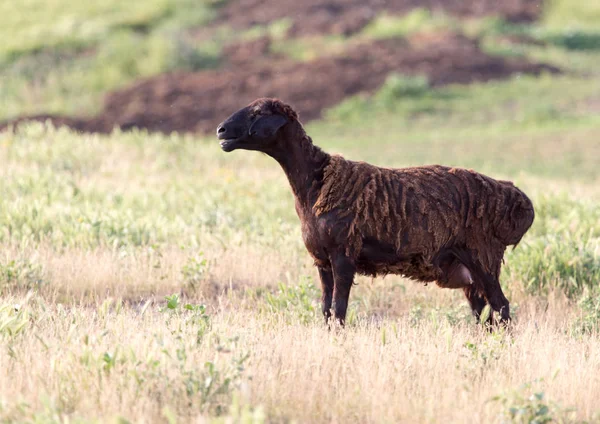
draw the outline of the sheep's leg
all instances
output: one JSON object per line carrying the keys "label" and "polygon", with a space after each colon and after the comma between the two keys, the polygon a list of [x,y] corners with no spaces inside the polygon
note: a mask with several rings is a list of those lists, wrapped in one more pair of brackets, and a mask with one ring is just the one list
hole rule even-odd
{"label": "sheep's leg", "polygon": [[488,281],[486,281],[485,289],[485,295],[492,308],[500,313],[501,318],[501,322],[505,327],[511,322],[509,302],[502,291],[499,280],[502,258],[504,252],[503,248],[498,256],[499,258],[491,265],[491,274],[486,274],[488,277]]}
{"label": "sheep's leg", "polygon": [[318,267],[318,270],[321,282],[322,288],[322,312],[324,316],[326,325],[328,323],[331,316],[332,299],[334,288],[334,282],[333,273],[331,269],[326,269],[322,267]]}
{"label": "sheep's leg", "polygon": [[335,319],[341,326],[345,326],[345,320],[351,286],[352,286],[356,269],[354,263],[345,255],[339,254],[331,260],[334,281],[333,298],[334,305],[333,306]]}
{"label": "sheep's leg", "polygon": [[493,310],[500,313],[502,325],[508,325],[511,319],[510,314],[509,302],[503,293],[499,281],[500,263],[493,267],[495,270],[494,274],[486,272],[478,261],[474,261],[474,269],[472,269],[482,285],[486,300],[490,305]]}
{"label": "sheep's leg", "polygon": [[490,276],[486,282],[485,287],[486,297],[492,308],[496,311],[500,313],[501,319],[501,323],[504,325],[508,325],[511,320],[510,313],[509,302],[503,293],[501,287],[497,278]]}
{"label": "sheep's leg", "polygon": [[[470,304],[473,314],[479,323],[482,312],[487,303],[485,299],[478,291],[476,287],[473,284],[463,288],[466,297]],[[491,325],[493,321],[493,313],[491,310],[489,316],[486,322]]]}

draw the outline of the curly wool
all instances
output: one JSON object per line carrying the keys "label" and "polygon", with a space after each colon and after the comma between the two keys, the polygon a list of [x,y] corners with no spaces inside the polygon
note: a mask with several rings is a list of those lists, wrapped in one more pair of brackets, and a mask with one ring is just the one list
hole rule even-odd
{"label": "curly wool", "polygon": [[347,219],[347,255],[357,260],[366,239],[374,239],[392,246],[399,257],[410,257],[415,254],[415,260],[402,263],[393,268],[381,264],[374,266],[373,274],[399,273],[422,281],[439,280],[439,268],[434,265],[436,256],[442,249],[456,245],[465,246],[473,252],[485,271],[498,276],[506,245],[516,245],[533,220],[533,207],[526,195],[509,181],[497,181],[471,170],[436,165],[401,169],[380,168],[363,162],[349,161],[340,156],[333,156],[324,171],[323,185],[313,209],[317,216],[334,211],[336,216]]}

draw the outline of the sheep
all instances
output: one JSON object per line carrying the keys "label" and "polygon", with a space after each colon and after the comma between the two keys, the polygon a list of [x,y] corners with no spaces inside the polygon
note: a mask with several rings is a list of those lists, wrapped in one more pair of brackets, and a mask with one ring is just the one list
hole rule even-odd
{"label": "sheep", "polygon": [[495,180],[472,170],[435,165],[396,169],[379,167],[363,162],[350,161],[338,155],[330,155],[315,145],[307,134],[292,107],[277,99],[261,98],[236,112],[218,126],[217,134],[222,150],[228,152],[239,149],[260,151],[272,157],[280,164],[288,179],[295,199],[295,207],[301,223],[303,241],[317,268],[322,288],[322,310],[326,323],[330,321],[332,307],[335,321],[344,326],[350,291],[356,274],[375,276],[395,274],[426,283],[433,282],[443,288],[462,289],[478,321],[486,304],[499,313],[503,324],[510,323],[509,303],[498,282],[505,249],[511,245],[516,246],[533,223],[534,209],[531,200],[511,182]]}

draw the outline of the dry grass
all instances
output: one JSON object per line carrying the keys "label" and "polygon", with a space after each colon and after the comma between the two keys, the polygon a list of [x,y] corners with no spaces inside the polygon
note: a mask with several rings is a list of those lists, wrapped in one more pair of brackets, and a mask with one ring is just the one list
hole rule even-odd
{"label": "dry grass", "polygon": [[[215,297],[207,311],[209,326],[196,313],[182,308],[160,311],[165,304],[125,305],[98,294],[95,305],[61,304],[40,296],[3,298],[3,304],[17,304],[30,316],[20,334],[3,335],[4,348],[0,352],[0,406],[4,421],[31,419],[42,422],[81,418],[105,421],[122,417],[134,422],[158,422],[171,415],[185,422],[216,414],[219,407],[229,407],[233,394],[242,405],[250,405],[255,412],[246,414],[261,422],[261,412],[272,422],[497,422],[504,408],[492,398],[527,382],[543,379],[532,388],[545,393],[548,399],[577,410],[571,415],[559,408],[553,416],[593,420],[598,412],[597,395],[600,391],[600,340],[597,335],[574,337],[567,331],[574,312],[560,295],[544,302],[522,302],[512,334],[487,332],[466,320],[454,324],[443,318],[415,320],[410,313],[399,313],[398,319],[360,319],[344,331],[327,331],[319,320],[305,325],[284,320],[281,314],[240,307],[229,293]],[[410,284],[402,301],[415,304],[425,296],[445,309],[464,301],[447,291]],[[202,393],[209,375],[204,363],[211,362],[220,375],[211,375],[215,385],[230,377],[232,386],[220,394]],[[72,255],[71,267],[61,264],[66,280],[78,279],[81,257]]]}
{"label": "dry grass", "polygon": [[[299,257],[295,254],[283,256],[272,249],[244,246],[235,246],[203,252],[197,252],[173,247],[140,249],[133,251],[99,248],[91,250],[72,248],[57,251],[50,246],[41,245],[34,248],[19,249],[13,246],[3,246],[0,256],[0,264],[16,259],[26,264],[33,264],[37,269],[35,277],[35,289],[47,298],[51,297],[70,304],[76,302],[88,303],[110,297],[134,301],[151,296],[161,298],[177,291],[200,300],[215,298],[224,291],[236,290],[241,291],[251,288],[275,289],[281,281],[297,282],[303,274],[314,274],[310,260],[307,256]],[[199,275],[186,275],[183,271],[190,259],[206,260],[206,264],[199,269]],[[17,282],[19,289],[28,288],[33,285]]]}
{"label": "dry grass", "polygon": [[[597,395],[600,391],[600,339],[597,334],[577,335],[569,331],[578,312],[562,293],[553,292],[543,298],[526,295],[518,280],[507,283],[516,318],[512,332],[489,333],[473,322],[461,293],[391,277],[373,280],[361,277],[352,294],[351,326],[343,331],[327,331],[316,311],[304,322],[293,299],[279,309],[271,307],[259,290],[273,290],[280,280],[293,287],[303,273],[315,277],[313,268],[287,253],[236,249],[211,253],[207,274],[194,288],[187,286],[181,273],[190,253],[175,249],[156,252],[145,250],[127,256],[104,249],[90,250],[70,249],[59,252],[45,246],[30,252],[13,248],[4,251],[10,257],[28,256],[31,261],[44,264],[41,276],[54,284],[40,286],[36,295],[17,292],[1,297],[0,332],[4,347],[0,352],[0,413],[5,421],[63,422],[67,420],[100,421],[161,422],[169,419],[181,422],[214,420],[217,415],[230,422],[473,422],[498,422],[507,407],[493,397],[535,409],[527,399],[531,393],[543,392],[548,400],[560,403],[551,413],[552,417],[593,421],[598,418]],[[17,317],[12,306],[18,305],[25,326],[16,335],[6,332],[8,317]],[[181,304],[169,311],[163,296],[171,292],[182,292]],[[195,306],[199,301],[207,305],[206,313],[183,309],[183,300]],[[221,388],[227,379],[231,381],[224,390],[206,389],[207,380]],[[309,302],[318,311],[316,290]],[[519,389],[527,382],[534,382],[532,389]],[[215,364],[211,374],[205,363]]]}

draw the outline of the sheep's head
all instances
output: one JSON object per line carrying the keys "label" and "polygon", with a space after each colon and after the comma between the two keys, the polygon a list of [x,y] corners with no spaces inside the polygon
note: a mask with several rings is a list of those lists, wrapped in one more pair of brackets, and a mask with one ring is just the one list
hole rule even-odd
{"label": "sheep's head", "polygon": [[278,142],[281,134],[290,123],[298,123],[298,117],[296,113],[291,107],[276,99],[261,98],[236,112],[219,125],[217,129],[217,136],[224,151],[229,152],[237,149],[256,150],[266,152]]}

